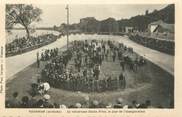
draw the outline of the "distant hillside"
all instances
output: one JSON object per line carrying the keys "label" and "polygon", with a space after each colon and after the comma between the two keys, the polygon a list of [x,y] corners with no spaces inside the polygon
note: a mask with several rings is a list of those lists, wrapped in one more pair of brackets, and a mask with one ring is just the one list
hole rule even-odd
{"label": "distant hillside", "polygon": [[119,29],[122,30],[122,27],[128,26],[132,26],[141,31],[147,30],[146,29],[149,23],[159,20],[163,20],[165,22],[170,24],[174,24],[174,19],[175,21],[174,16],[175,15],[174,12],[175,14],[174,9],[174,4],[170,4],[172,5],[169,5],[166,7],[160,10],[155,10],[151,13],[143,15],[139,15],[132,17],[129,19],[123,19],[118,21],[119,25]]}
{"label": "distant hillside", "polygon": [[[153,12],[149,13],[148,13],[147,9],[145,15],[139,15],[126,19],[117,20],[113,18],[108,18],[100,21],[96,19],[93,17],[88,17],[80,19],[80,22],[76,24],[69,25],[69,30],[79,30],[83,32],[87,32],[91,33],[96,32],[94,33],[105,32],[109,32],[111,33],[120,31],[118,32],[120,32],[124,30],[126,26],[131,26],[140,31],[146,31],[147,28],[150,23],[155,21],[162,20],[167,23],[172,24],[174,24],[174,4],[171,4],[160,10],[154,10]],[[66,24],[61,24],[61,26],[55,26],[54,30],[65,31],[66,31]]]}

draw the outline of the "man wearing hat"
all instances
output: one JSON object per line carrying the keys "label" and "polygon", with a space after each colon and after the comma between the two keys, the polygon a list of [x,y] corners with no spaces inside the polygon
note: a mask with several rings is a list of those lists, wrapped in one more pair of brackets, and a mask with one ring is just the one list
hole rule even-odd
{"label": "man wearing hat", "polygon": [[93,100],[91,107],[92,108],[99,108],[99,102],[97,100]]}
{"label": "man wearing hat", "polygon": [[118,98],[116,101],[116,105],[115,103],[114,108],[123,108],[122,102],[123,104],[123,99],[122,98]]}
{"label": "man wearing hat", "polygon": [[138,104],[136,100],[133,100],[132,103],[132,108],[139,108],[140,106],[139,102]]}
{"label": "man wearing hat", "polygon": [[50,88],[50,86],[48,82],[44,82],[46,83],[43,83],[44,93],[47,93]]}
{"label": "man wearing hat", "polygon": [[82,104],[82,108],[89,108],[89,100],[90,100],[88,95],[86,95],[82,98],[84,98],[84,100]]}
{"label": "man wearing hat", "polygon": [[60,108],[65,109],[67,108],[66,105],[63,104],[59,106]]}
{"label": "man wearing hat", "polygon": [[81,108],[83,106],[79,103],[76,103],[75,106],[75,108]]}
{"label": "man wearing hat", "polygon": [[43,102],[44,100],[43,105],[45,108],[53,108],[53,106],[49,101],[51,97],[49,96],[51,95],[46,94],[42,97],[44,98]]}

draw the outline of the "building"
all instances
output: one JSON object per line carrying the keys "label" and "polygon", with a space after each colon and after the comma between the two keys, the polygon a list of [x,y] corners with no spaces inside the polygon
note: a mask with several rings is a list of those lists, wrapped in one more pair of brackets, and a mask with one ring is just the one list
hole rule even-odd
{"label": "building", "polygon": [[174,24],[168,24],[162,21],[163,20],[158,20],[160,21],[153,22],[148,25],[148,27],[151,33],[158,33],[156,32],[161,33],[165,32],[174,33]]}
{"label": "building", "polygon": [[125,29],[125,33],[129,33],[133,32],[134,28],[132,27],[126,26]]}
{"label": "building", "polygon": [[168,24],[162,21],[163,20],[160,20],[153,22],[148,25],[148,29],[151,36],[156,36],[160,38],[174,39],[174,24]]}

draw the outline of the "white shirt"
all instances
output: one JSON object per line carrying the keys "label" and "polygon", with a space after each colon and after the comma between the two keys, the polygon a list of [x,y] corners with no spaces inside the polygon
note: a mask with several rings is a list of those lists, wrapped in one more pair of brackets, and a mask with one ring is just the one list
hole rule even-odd
{"label": "white shirt", "polygon": [[49,83],[45,82],[44,84],[43,82],[44,90],[47,91],[51,88],[50,87]]}

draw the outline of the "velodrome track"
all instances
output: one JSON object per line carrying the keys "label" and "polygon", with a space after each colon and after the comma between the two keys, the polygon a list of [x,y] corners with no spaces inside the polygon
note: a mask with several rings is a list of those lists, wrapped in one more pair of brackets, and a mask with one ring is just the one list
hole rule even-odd
{"label": "velodrome track", "polygon": [[[174,75],[174,56],[170,55],[154,50],[151,49],[138,44],[128,39],[128,37],[107,35],[86,35],[83,34],[79,35],[70,35],[70,38],[69,36],[70,41],[77,40],[83,40],[88,39],[86,40],[93,39],[101,39],[106,40],[111,39],[120,42],[129,47],[132,47],[135,52],[149,60],[163,69],[173,75]],[[13,79],[15,74],[21,71],[33,63],[36,62],[36,54],[38,51],[40,52],[44,50],[49,48],[49,49],[57,47],[60,48],[66,45],[67,39],[66,41],[66,36],[64,37],[62,37],[56,41],[50,44],[32,51],[18,55],[6,58],[6,80],[9,81]]]}

